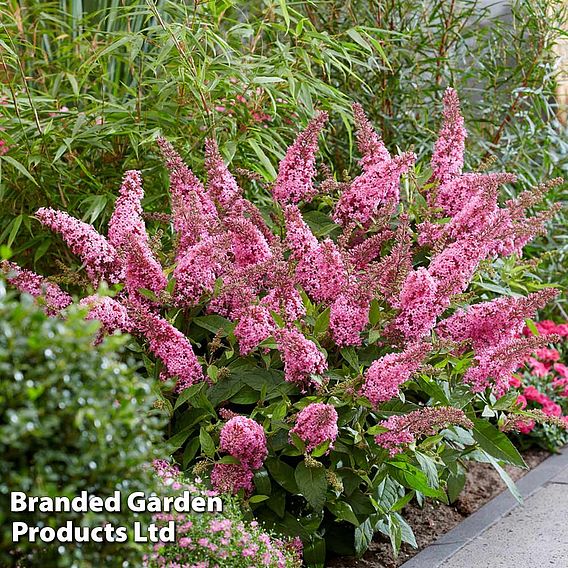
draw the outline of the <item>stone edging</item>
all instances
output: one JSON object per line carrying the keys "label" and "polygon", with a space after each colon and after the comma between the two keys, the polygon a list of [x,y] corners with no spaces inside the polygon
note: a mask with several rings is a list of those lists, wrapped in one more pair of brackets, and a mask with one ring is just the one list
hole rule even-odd
{"label": "stone edging", "polygon": [[[400,568],[436,568],[449,559],[463,547],[507,514],[519,504],[509,491],[505,491],[487,503],[448,532],[403,564]],[[519,480],[516,484],[523,498],[525,499],[542,488],[549,481],[568,467],[568,447],[564,447],[559,453],[549,457]]]}

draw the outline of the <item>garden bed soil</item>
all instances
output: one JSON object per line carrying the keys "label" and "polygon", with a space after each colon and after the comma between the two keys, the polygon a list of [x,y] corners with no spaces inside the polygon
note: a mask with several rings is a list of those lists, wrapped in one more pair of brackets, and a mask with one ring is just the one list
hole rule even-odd
{"label": "garden bed soil", "polygon": [[[446,533],[490,500],[507,488],[491,464],[472,462],[469,466],[466,482],[462,493],[456,502],[451,505],[435,504],[427,501],[422,509],[414,503],[404,507],[403,516],[413,529],[418,545],[418,550],[403,543],[399,556],[395,558],[389,540],[379,534],[361,559],[344,557],[331,560],[328,565],[331,568],[397,568],[442,535]],[[540,449],[530,449],[522,454],[530,470],[534,468],[550,455],[547,451]],[[511,466],[505,469],[515,481],[530,471]]]}

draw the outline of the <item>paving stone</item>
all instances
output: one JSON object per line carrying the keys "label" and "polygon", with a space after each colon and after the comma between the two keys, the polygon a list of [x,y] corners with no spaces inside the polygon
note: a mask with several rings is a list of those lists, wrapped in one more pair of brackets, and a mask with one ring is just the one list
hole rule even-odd
{"label": "paving stone", "polygon": [[[528,568],[543,567],[566,568],[568,564],[568,541],[567,534],[568,488],[562,484],[549,483],[527,499],[523,505],[516,508],[467,544],[439,566],[443,568]],[[564,472],[562,476],[563,480],[568,472]]]}

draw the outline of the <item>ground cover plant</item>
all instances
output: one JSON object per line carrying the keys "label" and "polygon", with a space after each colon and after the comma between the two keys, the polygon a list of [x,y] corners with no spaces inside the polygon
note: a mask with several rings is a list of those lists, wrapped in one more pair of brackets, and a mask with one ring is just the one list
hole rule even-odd
{"label": "ground cover plant", "polygon": [[[162,230],[149,236],[142,214],[142,180],[139,171],[126,172],[105,237],[88,224],[49,207],[36,211],[36,219],[60,235],[81,262],[68,279],[83,288],[81,304],[89,308],[88,318],[101,320],[104,332],[127,331],[137,337],[150,374],[163,382],[161,405],[170,415],[169,447],[183,468],[209,479],[215,490],[242,495],[260,521],[284,534],[302,538],[306,564],[321,566],[328,552],[362,553],[377,530],[389,536],[396,551],[402,542],[416,543],[400,511],[411,498],[453,500],[463,484],[462,459],[489,460],[510,483],[500,464],[524,465],[520,454],[493,422],[497,412],[522,413],[508,380],[526,357],[548,344],[550,337],[520,336],[526,320],[555,297],[557,291],[540,283],[520,256],[525,245],[544,229],[555,208],[530,214],[557,180],[519,192],[518,198],[500,199],[500,186],[516,184],[514,174],[463,172],[466,132],[455,90],[446,90],[441,125],[429,164],[417,163],[414,153],[390,153],[358,105],[354,106],[360,172],[355,178],[336,178],[326,167],[316,167],[318,140],[328,116],[320,111],[287,151],[271,189],[273,200],[268,215],[243,196],[243,190],[226,167],[213,138],[205,142],[206,185],[200,181],[165,139],[157,140],[170,173],[171,213],[161,213]],[[7,261],[3,266],[10,283],[35,297],[54,315],[71,303],[71,297],[55,283]],[[492,284],[501,273],[502,287]]]}
{"label": "ground cover plant", "polygon": [[[297,568],[301,567],[302,544],[299,538],[285,540],[278,538],[262,529],[256,520],[244,520],[241,503],[237,497],[225,495],[223,499],[223,513],[185,515],[177,513],[159,513],[154,520],[161,527],[172,521],[176,522],[176,543],[159,543],[144,557],[144,566],[151,567],[190,566],[205,568],[219,566],[230,566],[236,568],[248,568],[252,566],[264,566],[272,568]],[[209,490],[198,477],[190,482],[183,476],[177,466],[173,466],[165,460],[156,460],[154,467],[168,494],[175,495],[184,490],[190,491],[192,496],[216,496],[217,492]]]}

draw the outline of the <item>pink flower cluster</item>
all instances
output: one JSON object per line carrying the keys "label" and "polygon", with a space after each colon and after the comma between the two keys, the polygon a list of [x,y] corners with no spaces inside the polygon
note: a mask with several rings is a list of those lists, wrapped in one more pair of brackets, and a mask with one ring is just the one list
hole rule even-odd
{"label": "pink flower cluster", "polygon": [[165,368],[161,375],[163,381],[177,376],[176,392],[180,392],[197,382],[204,380],[202,369],[187,337],[165,319],[147,309],[140,308],[132,312],[136,331],[140,333],[147,339],[149,350],[164,363]]}
{"label": "pink flower cluster", "polygon": [[306,451],[309,452],[325,442],[329,442],[329,449],[333,449],[333,444],[337,437],[338,433],[338,414],[334,407],[329,404],[319,403],[311,403],[299,412],[291,432],[296,434],[306,445]]}
{"label": "pink flower cluster", "polygon": [[320,112],[309,124],[288,150],[285,157],[280,163],[278,174],[273,190],[273,197],[282,204],[297,203],[302,200],[309,201],[317,194],[317,190],[314,186],[312,180],[316,173],[315,164],[319,134],[327,122],[328,116],[326,112]]}
{"label": "pink flower cluster", "polygon": [[48,280],[32,271],[21,268],[12,262],[2,261],[0,264],[0,272],[6,274],[7,281],[13,286],[23,293],[29,294],[35,298],[39,298],[43,301],[45,312],[49,315],[56,315],[63,309],[70,305],[73,300],[71,296],[62,290],[58,285],[48,281]]}
{"label": "pink flower cluster", "polygon": [[41,208],[36,212],[36,216],[41,223],[61,235],[73,253],[80,257],[90,278],[94,284],[98,284],[101,279],[105,279],[111,283],[123,281],[124,267],[114,246],[103,236],[98,233],[92,226],[73,217],[62,211],[57,211],[50,208]]}
{"label": "pink flower cluster", "polygon": [[434,434],[442,428],[452,425],[457,425],[469,429],[473,428],[473,424],[466,416],[462,410],[452,407],[425,407],[404,415],[394,415],[386,420],[380,422],[379,426],[386,428],[386,432],[378,434],[375,438],[376,443],[388,451],[391,457],[404,451],[409,444],[413,443],[421,436]]}
{"label": "pink flower cluster", "polygon": [[398,396],[400,385],[409,380],[419,367],[430,348],[427,344],[413,344],[401,353],[390,353],[374,361],[365,374],[365,380],[361,392],[374,406]]}
{"label": "pink flower cluster", "polygon": [[323,354],[313,342],[309,340],[299,331],[295,328],[286,328],[275,331],[275,337],[284,365],[285,379],[290,382],[295,383],[304,388],[314,382],[311,375],[320,375],[324,373],[327,368],[327,363]]}
{"label": "pink flower cluster", "polygon": [[[305,389],[326,382],[327,350],[362,345],[374,306],[373,332],[381,334],[380,344],[386,354],[367,370],[363,392],[375,405],[396,395],[426,355],[425,348],[433,331],[457,343],[457,353],[470,344],[474,350],[474,362],[464,378],[476,392],[492,385],[497,393],[502,392],[515,365],[538,346],[538,340],[515,337],[524,319],[551,297],[547,291],[524,299],[502,299],[460,310],[442,320],[458,295],[466,291],[481,261],[514,252],[541,230],[546,216],[526,217],[540,192],[526,192],[502,205],[498,199],[499,186],[515,179],[507,174],[463,174],[466,132],[456,93],[449,88],[444,97],[444,120],[431,162],[434,175],[425,189],[428,204],[415,234],[407,214],[397,214],[400,179],[414,166],[414,153],[391,155],[358,104],[354,108],[361,172],[348,182],[337,182],[329,176],[321,183],[315,183],[318,139],[328,117],[319,112],[288,150],[280,165],[273,189],[276,209],[265,219],[259,209],[243,197],[243,191],[225,164],[215,141],[207,140],[205,152],[206,185],[196,176],[166,140],[157,140],[170,173],[171,220],[175,233],[173,253],[158,251],[148,236],[142,214],[143,187],[139,171],[126,172],[109,226],[107,239],[88,224],[59,211],[40,209],[36,216],[44,224],[60,234],[79,257],[95,286],[103,280],[123,287],[114,300],[87,298],[91,318],[100,318],[106,331],[118,329],[138,335],[163,365],[162,379],[177,377],[176,392],[205,379],[199,361],[188,338],[160,314],[174,306],[189,317],[200,310],[232,320],[240,354],[247,357],[267,339],[273,336],[284,367],[285,380]],[[312,213],[321,217],[326,209],[339,227],[328,218],[322,226],[301,212],[298,205],[326,191],[330,192]],[[329,309],[329,327],[314,337],[309,334],[314,315],[325,315]],[[68,302],[63,292],[48,285],[37,288],[33,290],[51,294],[56,304]],[[174,265],[163,268],[161,262],[175,258]]]}
{"label": "pink flower cluster", "polygon": [[241,416],[234,416],[223,426],[220,436],[220,450],[225,452],[237,459],[239,463],[230,464],[222,463],[215,464],[211,473],[211,482],[218,491],[226,493],[237,493],[240,489],[244,489],[245,493],[250,493],[253,489],[254,470],[259,469],[262,465],[267,455],[266,437],[262,426],[251,419]]}
{"label": "pink flower cluster", "polygon": [[267,455],[266,438],[262,426],[253,420],[242,416],[238,416],[230,419],[223,427],[220,436],[220,449],[225,452],[238,459],[242,465],[253,470],[259,469],[262,465]]}

